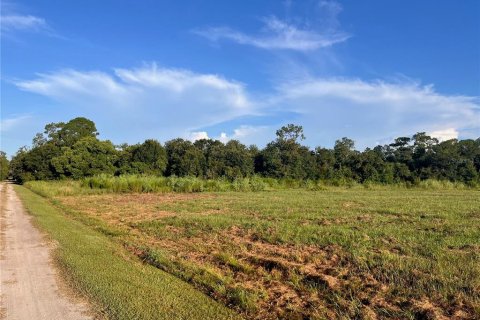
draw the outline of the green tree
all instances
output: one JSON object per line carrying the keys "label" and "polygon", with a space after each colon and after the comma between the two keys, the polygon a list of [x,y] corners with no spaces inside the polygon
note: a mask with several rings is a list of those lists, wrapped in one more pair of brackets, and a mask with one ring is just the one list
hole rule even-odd
{"label": "green tree", "polygon": [[329,180],[334,178],[335,174],[334,170],[335,162],[335,156],[333,150],[325,148],[317,147],[315,150],[316,169],[318,178],[325,180]]}
{"label": "green tree", "polygon": [[0,151],[0,180],[4,180],[8,177],[9,173],[9,162],[6,156],[6,153],[2,151]]}
{"label": "green tree", "polygon": [[394,182],[400,182],[404,181],[409,182],[413,182],[413,177],[411,172],[409,168],[406,164],[402,163],[394,163],[393,170],[393,178]]}
{"label": "green tree", "polygon": [[462,161],[458,166],[457,169],[458,180],[462,181],[468,184],[474,184],[478,181],[479,175],[479,174],[474,165],[473,161],[469,160]]}
{"label": "green tree", "polygon": [[277,139],[271,142],[261,151],[259,159],[260,163],[260,170],[263,175],[271,177],[280,178],[302,179],[311,178],[315,175],[315,154],[306,147],[301,145],[297,140],[302,140],[305,138],[302,127],[290,124],[277,130]]}
{"label": "green tree", "polygon": [[400,137],[395,139],[393,143],[389,145],[393,150],[393,162],[397,162],[409,165],[411,164],[412,158],[413,149],[411,145],[410,146],[411,138],[409,137]]}
{"label": "green tree", "polygon": [[209,178],[225,177],[232,180],[236,178],[246,177],[252,174],[254,165],[253,163],[253,159],[245,145],[236,140],[231,140],[224,145],[220,143],[211,147],[208,156],[207,164],[209,169]]}
{"label": "green tree", "polygon": [[201,152],[203,156],[199,159],[201,168],[202,176],[206,178],[211,179],[221,176],[222,166],[222,159],[217,157],[218,150],[221,150],[220,153],[223,152],[224,144],[218,140],[208,139],[202,139],[195,141],[193,145]]}
{"label": "green tree", "polygon": [[18,182],[22,183],[26,181],[33,180],[34,178],[31,172],[28,172],[30,168],[26,168],[25,161],[26,156],[27,158],[28,150],[26,146],[20,148],[10,162],[10,171],[14,180]]}
{"label": "green tree", "polygon": [[164,175],[167,165],[167,156],[165,148],[156,140],[148,139],[143,143],[139,145],[134,146],[130,149],[131,155],[131,166],[137,169],[138,173],[160,175]]}
{"label": "green tree", "polygon": [[358,160],[355,170],[359,182],[384,182],[384,176],[387,170],[383,156],[379,149],[370,149],[368,148],[358,156]]}
{"label": "green tree", "polygon": [[44,133],[38,133],[33,139],[32,143],[33,147],[29,150],[25,148],[20,151],[13,159],[12,173],[15,178],[21,182],[34,179],[40,180],[54,179],[65,175],[56,170],[57,168],[53,165],[52,160],[63,155],[65,151],[63,148],[68,148],[72,147],[83,138],[89,137],[96,140],[97,133],[95,125],[92,121],[85,118],[80,117],[71,120],[66,123],[61,122],[46,124]]}
{"label": "green tree", "polygon": [[434,148],[438,143],[438,139],[430,137],[423,132],[419,132],[413,136],[413,141],[412,166],[415,173],[418,178],[423,179],[428,178],[432,176],[432,164],[434,153]]}
{"label": "green tree", "polygon": [[340,168],[343,165],[347,165],[350,160],[350,159],[354,152],[354,148],[355,144],[353,140],[352,140],[348,138],[344,137],[340,140],[336,140],[334,147],[334,153],[336,161],[336,162]]}
{"label": "green tree", "polygon": [[202,176],[208,178],[225,178],[232,179],[249,176],[255,173],[274,178],[344,180],[363,182],[371,181],[384,183],[407,182],[411,183],[423,179],[433,178],[464,182],[472,185],[480,183],[480,139],[452,140],[441,142],[423,132],[416,133],[413,137],[398,137],[390,144],[361,152],[357,151],[353,140],[345,138],[336,141],[333,149],[316,147],[315,152],[300,144],[305,138],[302,126],[289,124],[276,131],[277,138],[260,151],[255,145],[248,148],[235,139],[225,144],[217,140],[205,139],[199,140],[194,143],[181,139],[175,139],[166,143],[165,148],[156,140],[147,140],[143,143],[130,146],[125,144],[116,148],[108,141],[99,141],[97,137],[98,133],[93,121],[80,117],[66,122],[50,123],[45,126],[45,131],[33,137],[32,148],[21,148],[8,164],[4,153],[0,153],[1,175],[5,177],[8,166],[13,178],[21,182],[33,179],[55,179],[64,177],[79,178],[100,173],[115,174],[133,173],[186,176]]}
{"label": "green tree", "polygon": [[62,148],[62,155],[59,156],[52,159],[52,164],[57,174],[61,177],[69,177],[75,179],[79,179],[86,176],[91,176],[103,173],[108,174],[113,174],[115,171],[114,163],[117,161],[118,153],[115,149],[113,144],[109,141],[100,141],[94,137],[84,137],[78,141],[71,147],[66,147]]}
{"label": "green tree", "polygon": [[79,140],[86,137],[96,137],[98,133],[94,122],[84,117],[77,117],[66,123],[62,122],[46,124],[43,135],[38,133],[34,139],[34,146],[37,144],[42,144],[46,142],[51,142],[56,145],[61,147],[66,146],[71,147]]}
{"label": "green tree", "polygon": [[431,168],[432,172],[430,177],[433,177],[437,179],[447,179],[453,181],[458,180],[457,173],[457,166],[461,159],[459,150],[458,139],[449,139],[451,140],[444,141],[440,143],[434,147],[434,151],[432,155]]}
{"label": "green tree", "polygon": [[167,175],[186,176],[202,176],[202,164],[205,160],[204,156],[201,150],[195,147],[192,142],[179,138],[167,142],[165,146],[168,161],[167,168]]}
{"label": "green tree", "polygon": [[299,139],[300,140],[304,140],[305,138],[303,131],[303,127],[301,126],[296,125],[292,124],[287,124],[289,125],[283,126],[278,130],[276,131],[277,139],[277,140],[286,142],[290,142],[297,143]]}
{"label": "green tree", "polygon": [[132,162],[132,149],[136,146],[131,146],[126,143],[121,144],[115,147],[117,151],[117,160],[115,164],[115,165],[116,170],[115,175],[129,174],[136,174],[140,173],[133,169],[131,164]]}
{"label": "green tree", "polygon": [[337,179],[355,179],[356,177],[353,169],[357,160],[358,152],[353,149],[355,145],[354,141],[348,138],[344,137],[341,139],[336,141],[333,150],[335,158],[335,163],[336,175]]}
{"label": "green tree", "polygon": [[56,178],[55,171],[50,161],[55,157],[61,155],[61,149],[51,143],[46,143],[29,150],[25,147],[19,150],[12,160],[11,170],[14,179],[20,182],[31,180],[47,180]]}

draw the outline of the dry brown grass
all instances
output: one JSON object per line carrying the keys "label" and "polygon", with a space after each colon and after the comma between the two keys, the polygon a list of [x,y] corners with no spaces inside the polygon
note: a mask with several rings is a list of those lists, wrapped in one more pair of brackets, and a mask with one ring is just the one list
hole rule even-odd
{"label": "dry brown grass", "polygon": [[177,193],[155,194],[141,194],[112,194],[92,195],[75,197],[71,196],[59,197],[63,204],[73,209],[87,214],[94,217],[98,217],[107,222],[117,224],[127,224],[133,222],[149,221],[177,215],[177,213],[159,209],[163,204],[189,200],[202,199],[207,199],[213,196],[205,194],[183,194]]}

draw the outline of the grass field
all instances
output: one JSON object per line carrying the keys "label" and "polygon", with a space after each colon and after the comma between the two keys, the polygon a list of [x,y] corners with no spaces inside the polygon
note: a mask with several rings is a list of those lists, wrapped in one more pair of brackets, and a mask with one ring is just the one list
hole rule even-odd
{"label": "grass field", "polygon": [[[87,226],[84,232],[99,232],[146,263],[156,267],[163,278],[164,271],[190,283],[200,290],[249,318],[256,319],[350,319],[398,318],[403,319],[474,319],[480,316],[480,190],[442,190],[387,188],[366,189],[326,188],[320,191],[284,190],[254,192],[188,193],[115,193],[67,186],[62,183],[28,183],[29,188],[48,197],[69,216]],[[145,307],[140,304],[131,306],[141,313]],[[142,276],[137,275],[134,281],[141,281]],[[186,288],[186,296],[194,296]],[[104,290],[92,294],[105,295]],[[104,272],[109,275],[108,262]]]}

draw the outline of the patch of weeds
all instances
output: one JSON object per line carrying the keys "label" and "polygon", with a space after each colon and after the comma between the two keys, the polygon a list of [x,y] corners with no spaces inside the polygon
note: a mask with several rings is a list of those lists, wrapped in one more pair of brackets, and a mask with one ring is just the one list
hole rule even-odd
{"label": "patch of weeds", "polygon": [[242,309],[249,313],[254,313],[257,309],[257,302],[259,298],[258,294],[249,290],[243,288],[239,286],[235,287],[229,288],[227,292],[227,296],[229,301],[233,304],[238,306]]}
{"label": "patch of weeds", "polygon": [[234,271],[238,271],[246,273],[250,273],[253,272],[253,267],[250,265],[239,260],[232,255],[229,255],[231,254],[224,252],[219,253],[215,254],[215,257],[223,264],[228,266],[234,270]]}

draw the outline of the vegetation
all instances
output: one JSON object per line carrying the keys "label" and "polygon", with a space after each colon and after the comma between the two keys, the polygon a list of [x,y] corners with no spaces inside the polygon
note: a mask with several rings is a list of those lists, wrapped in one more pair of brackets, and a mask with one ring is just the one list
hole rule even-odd
{"label": "vegetation", "polygon": [[0,151],[0,181],[4,180],[8,177],[9,169],[9,162],[6,156],[6,153],[2,151]]}
{"label": "vegetation", "polygon": [[[100,304],[112,318],[223,318],[234,316],[178,279],[182,279],[224,304],[253,319],[291,319],[400,318],[415,319],[446,318],[471,319],[480,315],[480,139],[439,141],[423,133],[398,138],[388,145],[357,151],[353,140],[346,138],[337,140],[333,149],[318,147],[313,150],[301,144],[304,137],[302,127],[291,124],[278,129],[277,138],[262,149],[233,140],[226,143],[208,139],[192,141],[175,139],[162,144],[153,139],[140,144],[115,146],[109,141],[99,140],[94,122],[84,118],[77,118],[65,123],[47,124],[44,133],[36,135],[31,148],[21,148],[9,163],[2,160],[2,175],[8,165],[10,175],[30,189],[50,199],[57,210],[19,186],[19,191],[39,223],[59,244],[58,259],[74,284]],[[134,260],[135,256],[150,268]]]}
{"label": "vegetation", "polygon": [[355,150],[353,140],[344,137],[336,142],[333,149],[318,147],[313,150],[300,144],[304,137],[302,127],[291,124],[283,127],[276,132],[277,138],[262,149],[252,146],[248,147],[235,140],[224,143],[215,140],[205,139],[192,142],[177,138],[163,144],[150,139],[141,144],[115,146],[109,141],[98,141],[95,124],[86,118],[77,118],[65,123],[53,123],[46,125],[44,133],[36,134],[31,148],[21,148],[11,161],[10,172],[17,181],[62,179],[67,178],[80,179],[101,174],[118,176],[128,174],[185,177],[194,177],[206,179],[224,179],[233,181],[254,176],[279,179],[325,181],[331,184],[365,183],[390,184],[399,183],[414,184],[430,179],[463,183],[469,185],[480,184],[480,138],[463,140],[453,139],[441,142],[423,133],[418,133],[411,137],[400,137],[390,144],[366,149],[362,152]]}
{"label": "vegetation", "polygon": [[445,318],[472,319],[480,315],[480,193],[474,189],[459,190],[457,184],[427,180],[414,189],[388,186],[368,188],[342,188],[328,186],[317,192],[303,189],[273,190],[266,192],[232,192],[190,194],[182,193],[112,193],[113,189],[84,188],[81,181],[58,182],[29,182],[28,188],[47,196],[72,217],[100,231],[145,262],[187,281],[216,299],[254,319],[301,319],[390,318],[423,319]]}
{"label": "vegetation", "polygon": [[[106,315],[110,319],[235,319],[239,317],[231,311],[195,289],[190,285],[169,274],[142,263],[126,252],[123,247],[109,240],[105,234],[107,229],[103,233],[94,230],[75,220],[73,216],[67,216],[44,199],[21,186],[15,188],[29,212],[34,216],[35,223],[43,229],[57,245],[55,260],[75,288],[98,304],[99,313]],[[115,233],[107,233],[111,238]]]}
{"label": "vegetation", "polygon": [[34,188],[37,193],[47,196],[114,193],[162,193],[173,192],[188,193],[211,192],[226,192],[230,191],[247,192],[267,191],[293,189],[302,189],[312,191],[346,189],[356,189],[391,190],[396,189],[400,191],[406,189],[451,190],[476,189],[459,182],[451,182],[447,180],[424,180],[414,184],[400,183],[389,185],[370,183],[359,184],[351,181],[323,181],[265,178],[257,176],[236,179],[232,181],[223,178],[206,180],[195,177],[178,177],[174,176],[166,177],[139,175],[130,175],[112,176],[103,174],[78,180],[40,181],[28,181],[24,185],[30,188]]}

